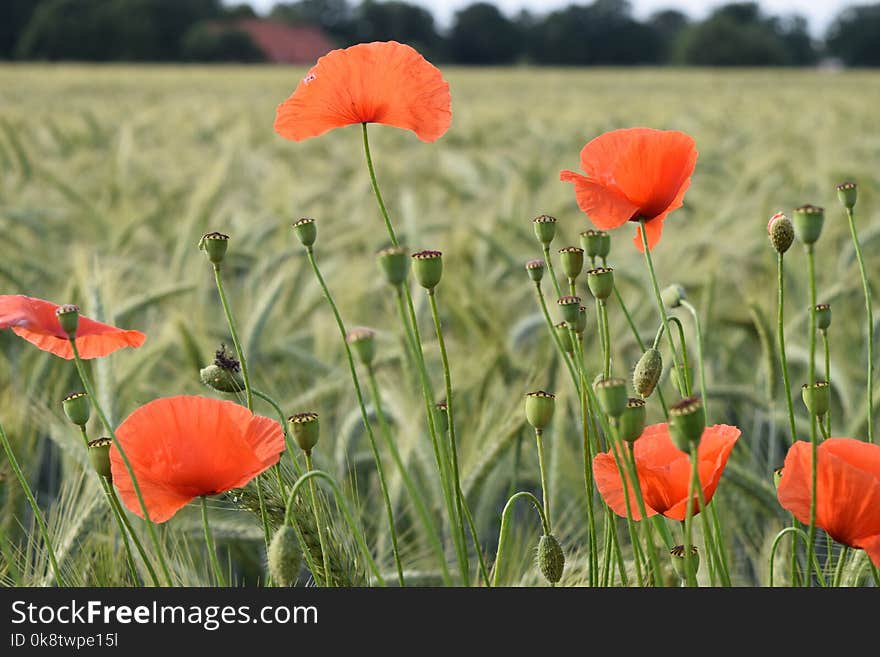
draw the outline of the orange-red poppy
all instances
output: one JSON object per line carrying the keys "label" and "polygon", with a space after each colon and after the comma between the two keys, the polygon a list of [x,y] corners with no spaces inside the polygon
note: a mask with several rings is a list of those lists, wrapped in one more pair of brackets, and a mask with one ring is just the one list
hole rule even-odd
{"label": "orange-red poppy", "polygon": [[344,49],[334,50],[322,57],[300,82],[291,96],[277,107],[275,131],[284,138],[299,141],[320,135],[332,129],[358,123],[379,123],[413,131],[424,142],[434,141],[445,133],[451,123],[451,100],[448,83],[443,79],[440,71],[410,46],[393,41],[360,44]]}
{"label": "orange-red poppy", "polygon": [[[848,438],[829,438],[817,447],[816,525],[838,542],[854,548],[864,549],[875,566],[880,567],[880,446]],[[803,523],[809,523],[812,491],[812,458],[810,442],[798,441],[791,446],[785,460],[777,493],[780,504]]]}
{"label": "orange-red poppy", "polygon": [[[126,418],[116,431],[117,437],[131,464],[151,519],[156,522],[163,522],[196,497],[217,494],[246,485],[253,478],[278,462],[285,446],[282,428],[278,422],[252,413],[246,408],[233,402],[197,396],[177,396],[155,400],[139,408]],[[125,505],[134,513],[142,517],[142,510],[127,469],[115,444],[110,451],[112,478]]]}
{"label": "orange-red poppy", "polygon": [[[611,131],[603,134],[586,144],[580,153],[581,165],[586,176],[567,170],[560,172],[560,180],[574,183],[578,205],[597,228],[604,230],[616,228],[630,221],[646,220],[647,240],[651,250],[660,239],[664,221],[669,213],[681,206],[696,164],[697,154],[694,138],[682,132],[640,128],[631,128]],[[643,251],[640,226],[635,237],[635,245]]]}
{"label": "orange-red poppy", "polygon": [[[43,350],[68,360],[73,359],[73,350],[67,335],[62,329],[56,313],[58,305],[45,300],[19,295],[0,295],[0,329],[10,328],[16,334]],[[76,342],[81,358],[88,359],[103,357],[123,347],[140,347],[147,337],[139,331],[122,329],[96,321],[80,315],[76,335]]]}
{"label": "orange-red poppy", "polygon": [[[638,477],[648,516],[659,514],[678,520],[685,520],[691,469],[689,456],[673,445],[667,422],[648,426],[634,444],[634,454]],[[741,433],[737,426],[715,425],[705,429],[698,447],[698,472],[705,503],[709,503],[716,490],[730,453]],[[623,517],[627,514],[623,484],[612,452],[597,454],[592,464],[597,487],[606,503],[614,512]],[[640,520],[641,516],[631,484],[627,482],[633,519]],[[699,497],[694,494],[692,513],[699,513]]]}

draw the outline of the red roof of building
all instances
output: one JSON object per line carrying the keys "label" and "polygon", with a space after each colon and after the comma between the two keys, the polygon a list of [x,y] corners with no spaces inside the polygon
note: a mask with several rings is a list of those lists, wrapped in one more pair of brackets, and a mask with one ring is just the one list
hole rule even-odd
{"label": "red roof of building", "polygon": [[236,22],[235,27],[249,34],[254,43],[264,52],[268,61],[280,63],[309,64],[313,63],[321,56],[333,49],[335,45],[321,29],[313,26],[294,26],[274,21],[255,19],[246,19]]}

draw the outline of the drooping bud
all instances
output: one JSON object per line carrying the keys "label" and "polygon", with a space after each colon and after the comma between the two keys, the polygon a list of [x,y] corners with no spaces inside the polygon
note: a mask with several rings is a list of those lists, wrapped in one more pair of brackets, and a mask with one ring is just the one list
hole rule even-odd
{"label": "drooping bud", "polygon": [[837,193],[840,201],[846,209],[850,210],[854,208],[857,200],[858,191],[856,183],[852,182],[845,182],[837,185]]}
{"label": "drooping bud", "polygon": [[227,351],[225,345],[221,345],[220,349],[215,352],[215,358],[213,363],[200,370],[200,379],[203,384],[219,392],[226,393],[237,393],[245,390],[240,363],[235,357]]}
{"label": "drooping bud", "polygon": [[438,434],[445,435],[448,431],[449,426],[448,413],[448,403],[445,401],[439,401],[434,406],[434,413],[435,429]]}
{"label": "drooping bud", "polygon": [[661,300],[666,307],[672,309],[679,307],[684,299],[686,299],[686,293],[684,288],[679,284],[673,284],[666,287],[661,293]]}
{"label": "drooping bud", "polygon": [[556,301],[561,313],[563,320],[570,326],[576,326],[581,305],[581,299],[576,296],[563,296]]}
{"label": "drooping bud", "polygon": [[553,217],[548,215],[540,215],[533,220],[535,234],[538,240],[545,246],[549,246],[555,237],[557,220]]}
{"label": "drooping bud", "polygon": [[770,218],[768,225],[768,233],[771,244],[778,253],[783,254],[789,249],[794,240],[795,236],[793,225],[786,215],[782,212],[778,212]]}
{"label": "drooping bud", "polygon": [[80,310],[78,306],[71,304],[65,304],[58,307],[55,312],[63,331],[69,336],[74,337],[78,328],[79,314]]}
{"label": "drooping bud", "polygon": [[80,427],[85,427],[90,417],[90,401],[86,392],[77,392],[67,395],[62,401],[62,407],[65,414],[72,423]]}
{"label": "drooping bud", "polygon": [[270,576],[279,587],[290,587],[295,583],[298,577],[302,563],[302,556],[295,531],[290,525],[282,525],[275,533],[269,545],[267,553],[268,569]]}
{"label": "drooping bud", "polygon": [[565,350],[568,354],[572,354],[574,351],[574,342],[572,341],[572,337],[567,324],[563,321],[555,325],[554,328]]}
{"label": "drooping bud", "polygon": [[670,369],[670,379],[674,387],[680,390],[687,390],[689,387],[689,383],[691,380],[691,373],[690,369],[685,367],[684,363],[680,363]]}
{"label": "drooping bud", "polygon": [[544,260],[540,259],[534,259],[528,261],[525,266],[528,274],[532,281],[537,282],[541,281],[544,274],[545,266],[546,266]]}
{"label": "drooping bud", "polygon": [[364,327],[355,327],[347,333],[346,340],[361,363],[367,367],[371,366],[375,356],[375,332],[371,329]]}
{"label": "drooping bud", "polygon": [[593,385],[600,407],[605,414],[612,418],[616,418],[622,415],[628,403],[628,397],[625,379],[615,378],[604,378],[595,382]]}
{"label": "drooping bud", "polygon": [[434,250],[425,250],[413,254],[414,270],[416,278],[420,285],[429,290],[435,288],[442,278],[443,267],[442,262],[442,252]]}
{"label": "drooping bud", "polygon": [[816,381],[814,385],[806,384],[802,385],[802,399],[808,411],[812,414],[819,417],[824,416],[828,411],[830,407],[830,387],[827,381]]}
{"label": "drooping bud", "polygon": [[319,417],[317,413],[311,412],[306,412],[293,415],[288,420],[292,434],[296,442],[303,451],[309,453],[319,440]]}
{"label": "drooping bud", "polygon": [[604,231],[590,230],[580,233],[580,242],[588,257],[592,259],[597,258],[605,259],[609,255],[611,243],[610,235]]}
{"label": "drooping bud", "polygon": [[204,234],[199,243],[199,248],[205,252],[210,262],[216,266],[224,260],[228,247],[230,237],[228,235],[215,231]]}
{"label": "drooping bud", "polygon": [[[682,580],[686,580],[687,576],[687,568],[685,562],[685,548],[682,544],[670,549],[671,562],[676,573]],[[694,576],[697,574],[700,564],[700,557],[696,546],[691,546],[691,569]]]}
{"label": "drooping bud", "polygon": [[317,237],[317,228],[315,219],[306,217],[300,219],[293,224],[293,228],[298,238],[304,247],[308,248],[313,246]]}
{"label": "drooping bud", "polygon": [[619,419],[618,432],[621,439],[627,442],[633,443],[641,436],[644,431],[647,416],[645,399],[637,398],[630,398],[627,403],[626,407]]}
{"label": "drooping bud", "polygon": [[537,430],[543,430],[548,426],[553,416],[555,405],[555,395],[542,390],[527,393],[525,397],[525,411],[527,420],[530,425]]}
{"label": "drooping bud", "polygon": [[779,467],[773,470],[773,478],[774,488],[778,489],[779,485],[780,485],[783,474],[783,467]]}
{"label": "drooping bud", "polygon": [[816,328],[821,331],[825,331],[831,326],[832,317],[831,306],[828,304],[817,304],[815,307],[815,318]]}
{"label": "drooping bud", "polygon": [[689,452],[691,446],[699,445],[704,429],[704,416],[701,399],[697,395],[683,399],[669,408],[669,430],[672,441],[678,449],[684,452]]}
{"label": "drooping bud", "polygon": [[818,241],[821,234],[824,222],[824,208],[819,207],[808,204],[794,210],[793,215],[793,223],[795,234],[798,240],[807,245],[811,245]]}
{"label": "drooping bud", "polygon": [[579,276],[583,268],[584,257],[584,253],[583,249],[573,246],[568,246],[559,250],[562,271],[569,280],[574,280]]}
{"label": "drooping bud", "polygon": [[103,437],[95,440],[89,441],[88,446],[88,454],[90,462],[94,470],[101,476],[112,481],[112,476],[109,452],[112,442],[110,438]]}
{"label": "drooping bud", "polygon": [[645,351],[635,366],[633,373],[633,386],[635,391],[644,398],[648,397],[653,393],[662,372],[662,357],[660,351],[652,347]]}
{"label": "drooping bud", "polygon": [[391,246],[379,251],[377,255],[381,267],[389,284],[396,287],[402,284],[406,279],[408,272],[410,259],[405,248],[401,246]]}
{"label": "drooping bud", "polygon": [[565,560],[564,553],[557,539],[551,534],[542,536],[539,541],[537,553],[537,561],[539,569],[544,576],[550,583],[555,584],[559,582],[562,576],[564,570]]}
{"label": "drooping bud", "polygon": [[579,311],[578,318],[575,327],[575,331],[578,335],[582,335],[586,329],[587,321],[587,308],[584,306],[580,306]]}
{"label": "drooping bud", "polygon": [[606,267],[593,268],[587,272],[587,280],[589,289],[595,298],[603,301],[610,297],[614,289],[614,284],[613,269]]}

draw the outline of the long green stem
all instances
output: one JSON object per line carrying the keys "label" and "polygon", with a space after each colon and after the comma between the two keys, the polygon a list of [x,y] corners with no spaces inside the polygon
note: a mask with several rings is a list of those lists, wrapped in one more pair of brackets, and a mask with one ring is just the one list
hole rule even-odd
{"label": "long green stem", "polygon": [[[816,531],[818,450],[817,417],[811,413],[810,425],[811,429],[811,491],[810,520],[808,529],[807,554],[807,563],[810,563],[814,550],[814,544]],[[816,335],[816,283],[814,246],[810,244],[806,246],[807,252],[810,294],[809,333],[810,338],[809,357],[809,384],[811,389],[815,387],[816,378],[815,367]],[[812,586],[812,577],[807,577],[807,586]]]}
{"label": "long green stem", "polygon": [[524,498],[531,502],[540,517],[542,524],[542,528],[545,535],[550,535],[550,528],[541,503],[532,493],[522,491],[515,494],[509,498],[502,512],[501,521],[496,558],[493,567],[492,587],[497,587],[499,583],[499,578],[505,541],[511,522],[511,513],[515,503],[518,500]]}
{"label": "long green stem", "polygon": [[607,380],[611,375],[611,344],[607,304],[604,300],[598,300],[598,307],[602,323],[603,347],[603,364],[604,362],[603,375]]}
{"label": "long green stem", "polygon": [[686,582],[689,587],[698,587],[692,555],[693,538],[692,533],[693,502],[695,486],[700,486],[699,481],[697,455],[696,445],[691,444],[689,451],[690,474],[688,486],[688,494],[684,525],[684,562],[686,577]]}
{"label": "long green stem", "polygon": [[857,260],[865,299],[866,318],[867,360],[867,420],[868,428],[867,433],[869,442],[873,443],[873,420],[874,416],[873,401],[874,342],[874,329],[871,290],[856,229],[853,208],[848,208],[847,214],[851,235]]}
{"label": "long green stem", "polygon": [[273,407],[278,417],[283,430],[286,446],[295,472],[298,477],[302,474],[302,469],[296,457],[296,450],[289,433],[287,417],[277,402],[269,395],[257,389],[252,389],[253,396],[263,400]]}
{"label": "long green stem", "polygon": [[128,533],[131,536],[140,557],[148,571],[153,582],[156,587],[160,586],[159,580],[152,564],[126,513],[111,483],[105,481],[106,485],[106,491],[112,505],[116,508],[119,520],[122,524],[121,530]]}
{"label": "long green stem", "polygon": [[203,495],[201,498],[201,514],[205,540],[210,561],[214,572],[217,585],[223,587],[227,585],[221,568],[218,561],[216,550],[208,518],[207,497]]}
{"label": "long green stem", "polygon": [[363,142],[366,161],[371,181],[372,187],[381,211],[388,232],[393,245],[397,247],[398,241],[383,199],[377,180],[372,160],[368,136],[367,123],[362,123]]}
{"label": "long green stem", "polygon": [[564,296],[554,269],[550,252],[549,244],[543,244],[542,249],[546,266],[558,298]]}
{"label": "long green stem", "polygon": [[845,563],[849,548],[846,545],[842,546],[832,582],[832,587],[839,587],[841,584],[844,562]]}
{"label": "long green stem", "polygon": [[[789,533],[799,536],[806,542],[807,537],[803,530],[797,527],[786,527],[778,533],[772,542],[769,559],[769,579],[768,586],[773,589],[774,583],[774,573],[775,555],[779,544],[782,538]],[[826,586],[823,574],[815,554],[813,554],[811,561],[814,570],[822,587]]]}
{"label": "long green stem", "polygon": [[246,403],[248,410],[253,411],[253,397],[247,363],[238,334],[229,302],[226,295],[222,277],[220,264],[214,264],[213,267],[215,282],[236,352],[236,355],[241,365],[242,377],[244,382],[246,397]]}
{"label": "long green stem", "polygon": [[[832,389],[831,384],[830,357],[830,344],[827,329],[822,329],[821,332],[823,341],[824,353],[824,375],[826,383],[828,384],[829,394]],[[829,404],[829,409],[825,414],[825,432],[827,436],[831,433],[831,410]]]}
{"label": "long green stem", "polygon": [[789,373],[785,343],[784,320],[784,263],[783,254],[779,253],[777,257],[777,330],[780,360],[790,426],[790,443],[794,444],[797,434]]}
{"label": "long green stem", "polygon": [[572,379],[575,389],[579,391],[579,377],[574,364],[557,333],[549,313],[540,283],[535,281],[536,293],[541,309],[548,326],[548,329],[556,344],[560,357],[565,363]]}
{"label": "long green stem", "polygon": [[704,339],[699,314],[694,306],[688,300],[682,300],[681,304],[689,311],[693,319],[695,332],[697,341],[697,353],[700,381],[700,391],[704,413],[704,423],[707,427],[710,423],[709,402],[709,398],[706,380],[704,354]]}
{"label": "long green stem", "polygon": [[544,454],[543,433],[541,429],[536,428],[535,431],[542,492],[544,515],[546,519],[547,529],[547,534],[552,531],[550,508],[549,488],[547,482]]}
{"label": "long green stem", "polygon": [[630,493],[638,484],[638,480],[631,480],[628,467],[620,450],[627,448],[621,446],[619,442],[611,438],[611,449],[623,487],[627,526],[630,537],[630,542],[633,553],[633,557],[636,579],[640,586],[646,581],[642,574],[644,557],[640,543],[640,538],[634,521],[633,504]]}
{"label": "long green stem", "polygon": [[[317,492],[312,478],[308,478],[309,490],[317,532],[319,540],[319,546],[322,554],[323,570],[323,582],[324,586],[332,586],[332,582],[329,561],[329,555],[324,535],[323,523],[320,516]],[[305,451],[306,468],[309,473],[314,470],[310,451]],[[294,491],[292,489],[289,500],[292,500]]]}

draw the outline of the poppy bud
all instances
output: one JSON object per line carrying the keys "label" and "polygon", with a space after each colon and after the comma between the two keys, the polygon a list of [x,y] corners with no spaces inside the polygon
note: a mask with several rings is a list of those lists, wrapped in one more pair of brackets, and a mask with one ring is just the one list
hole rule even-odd
{"label": "poppy bud", "polygon": [[780,485],[783,473],[783,467],[780,467],[773,470],[773,480],[774,486],[777,490]]}
{"label": "poppy bud", "polygon": [[437,286],[441,279],[443,270],[442,263],[442,252],[433,250],[425,250],[413,254],[414,270],[416,278],[420,285],[426,289],[431,290]]}
{"label": "poppy bud", "polygon": [[830,304],[817,304],[815,307],[815,321],[817,329],[821,331],[825,331],[831,326],[832,316]]}
{"label": "poppy bud", "polygon": [[440,434],[446,434],[448,431],[448,405],[446,401],[439,401],[434,406],[435,430]]}
{"label": "poppy bud", "polygon": [[387,280],[392,286],[396,287],[402,284],[407,277],[409,265],[409,259],[405,248],[400,246],[392,246],[381,250],[377,254],[380,266],[385,274]]}
{"label": "poppy bud", "polygon": [[112,442],[110,438],[103,437],[95,440],[89,441],[88,446],[88,456],[94,470],[101,476],[109,480],[112,480],[111,466],[110,461],[109,452]]}
{"label": "poppy bud", "polygon": [[200,370],[200,379],[203,384],[219,392],[226,393],[236,393],[245,390],[244,382],[241,376],[240,372],[227,370],[220,367],[215,364],[211,364]]}
{"label": "poppy bud", "polygon": [[609,255],[611,242],[610,235],[604,231],[588,230],[580,234],[580,242],[586,253],[591,260],[598,257],[604,259]]}
{"label": "poppy bud", "polygon": [[597,396],[600,407],[607,416],[614,418],[620,417],[626,408],[628,401],[628,396],[626,386],[626,381],[623,379],[615,378],[603,379],[597,381],[593,384],[594,390]]}
{"label": "poppy bud", "polygon": [[630,398],[627,403],[623,413],[619,418],[618,431],[620,438],[625,441],[631,443],[635,442],[643,433],[646,423],[646,403],[644,399],[636,398]]}
{"label": "poppy bud", "polygon": [[572,354],[574,351],[574,343],[566,322],[561,322],[553,326],[565,350],[568,354]]}
{"label": "poppy bud", "polygon": [[578,335],[582,335],[586,329],[587,319],[587,308],[584,306],[580,306],[577,320],[575,326],[575,331]]}
{"label": "poppy bud", "polygon": [[545,262],[541,259],[534,259],[528,261],[525,266],[528,274],[532,281],[537,282],[542,280],[545,268]]}
{"label": "poppy bud", "polygon": [[784,213],[778,212],[772,216],[768,224],[768,232],[772,246],[778,253],[783,254],[789,249],[794,240],[795,235],[792,223]]}
{"label": "poppy bud", "polygon": [[75,425],[85,427],[90,417],[90,402],[87,393],[82,392],[68,394],[62,401],[63,410],[68,419]]}
{"label": "poppy bud", "polygon": [[546,391],[540,390],[539,391],[531,392],[526,395],[525,406],[526,418],[530,425],[537,430],[542,430],[548,426],[552,418],[555,407],[555,395]]}
{"label": "poppy bud", "polygon": [[672,309],[679,307],[684,299],[686,299],[686,293],[684,288],[679,284],[673,284],[666,287],[661,293],[661,300],[666,307]]}
{"label": "poppy bud", "polygon": [[269,574],[277,585],[283,587],[290,587],[297,581],[302,562],[302,555],[298,543],[295,530],[290,525],[282,525],[275,533],[268,547],[267,556]]}
{"label": "poppy bud", "polygon": [[821,234],[824,222],[824,208],[819,207],[808,204],[794,210],[793,215],[793,223],[795,234],[799,241],[807,245],[811,245],[818,241]]}
{"label": "poppy bud", "polygon": [[[682,544],[670,549],[671,562],[676,573],[682,580],[686,580],[687,576],[687,571],[685,563],[685,548]],[[691,562],[692,566],[691,570],[694,575],[698,572],[700,563],[700,557],[696,546],[691,546]]]}
{"label": "poppy bud", "polygon": [[313,246],[317,237],[317,228],[315,219],[311,218],[301,218],[293,224],[293,228],[297,236],[304,247],[308,248]]}
{"label": "poppy bud", "polygon": [[228,248],[229,236],[216,231],[204,234],[199,243],[199,248],[205,252],[210,262],[215,265],[219,265],[223,261]]}
{"label": "poppy bud", "polygon": [[613,269],[606,267],[593,268],[587,272],[587,280],[589,288],[595,298],[603,301],[610,297],[614,289]]}
{"label": "poppy bud", "polygon": [[557,539],[552,535],[542,535],[539,541],[537,553],[537,561],[540,571],[549,582],[553,584],[558,583],[562,576],[565,563],[565,559],[563,551]]}
{"label": "poppy bud", "polygon": [[821,417],[828,412],[830,405],[830,385],[825,381],[816,381],[814,385],[806,384],[802,385],[802,398],[806,407],[811,414]]}
{"label": "poppy bud", "polygon": [[540,215],[533,220],[535,234],[537,238],[544,246],[548,246],[554,239],[556,232],[556,225],[557,221],[554,217],[547,215]]}
{"label": "poppy bud", "polygon": [[856,203],[858,190],[855,182],[845,182],[837,185],[837,190],[838,198],[845,208],[849,210],[853,209]]}
{"label": "poppy bud", "polygon": [[672,441],[678,449],[684,452],[689,452],[691,445],[698,445],[705,427],[701,398],[695,396],[683,399],[669,408],[669,421],[668,425]]}
{"label": "poppy bud", "polygon": [[58,307],[55,312],[63,331],[70,336],[75,336],[78,327],[79,313],[79,307],[72,304],[66,304]]}
{"label": "poppy bud", "polygon": [[633,373],[633,386],[635,391],[644,398],[648,397],[653,393],[662,372],[662,357],[660,351],[652,347],[645,351],[635,366]]}
{"label": "poppy bud", "polygon": [[375,332],[369,328],[361,327],[357,327],[350,330],[346,337],[346,341],[351,347],[362,364],[367,367],[370,367],[374,359],[375,353]]}
{"label": "poppy bud", "polygon": [[574,280],[579,276],[583,268],[583,256],[584,252],[581,248],[573,246],[569,246],[559,250],[562,271],[569,280]]}
{"label": "poppy bud", "polygon": [[557,304],[561,312],[563,320],[570,326],[576,326],[581,305],[581,299],[576,296],[565,296],[557,299]]}
{"label": "poppy bud", "polygon": [[319,438],[319,417],[317,413],[311,412],[297,413],[288,419],[293,437],[299,446],[304,452],[309,453],[317,443]]}
{"label": "poppy bud", "polygon": [[687,389],[691,371],[685,367],[683,363],[675,366],[670,370],[670,379],[675,387],[680,390]]}

